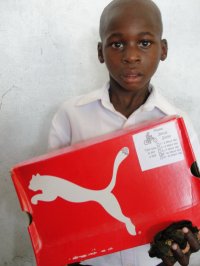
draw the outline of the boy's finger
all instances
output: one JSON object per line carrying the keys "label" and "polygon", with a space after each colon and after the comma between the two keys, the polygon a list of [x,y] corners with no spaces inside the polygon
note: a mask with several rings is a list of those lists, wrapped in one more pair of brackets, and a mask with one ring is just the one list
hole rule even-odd
{"label": "boy's finger", "polygon": [[[172,266],[175,264],[173,263],[172,262],[168,257],[164,257],[162,258],[164,265],[162,266],[166,265],[164,266]],[[161,265],[162,265],[162,264],[161,263]]]}
{"label": "boy's finger", "polygon": [[189,244],[191,252],[197,252],[200,248],[200,244],[199,242],[191,231],[186,227],[185,226],[182,230]]}
{"label": "boy's finger", "polygon": [[190,254],[184,254],[180,248],[175,242],[172,246],[172,249],[174,256],[180,264],[180,265],[185,266],[189,265],[189,258]]}

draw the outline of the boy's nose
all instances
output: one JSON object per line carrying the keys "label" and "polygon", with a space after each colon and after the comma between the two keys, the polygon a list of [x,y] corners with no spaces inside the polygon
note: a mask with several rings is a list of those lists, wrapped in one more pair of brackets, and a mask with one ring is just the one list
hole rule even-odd
{"label": "boy's nose", "polygon": [[141,58],[138,47],[137,47],[129,46],[131,47],[127,47],[124,52],[123,55],[122,59],[123,63],[127,63],[131,64],[132,63],[136,63],[141,61]]}

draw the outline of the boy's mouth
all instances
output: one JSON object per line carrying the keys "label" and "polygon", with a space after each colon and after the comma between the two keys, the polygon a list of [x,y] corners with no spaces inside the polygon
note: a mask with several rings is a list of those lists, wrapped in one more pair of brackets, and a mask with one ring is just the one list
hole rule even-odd
{"label": "boy's mouth", "polygon": [[122,80],[127,83],[133,83],[141,81],[142,77],[143,77],[142,73],[134,71],[126,71],[128,72],[124,72],[121,76]]}

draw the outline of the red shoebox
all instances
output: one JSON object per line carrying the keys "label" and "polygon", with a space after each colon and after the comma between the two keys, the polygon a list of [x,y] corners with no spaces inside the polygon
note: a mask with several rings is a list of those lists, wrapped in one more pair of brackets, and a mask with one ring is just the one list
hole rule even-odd
{"label": "red shoebox", "polygon": [[156,233],[173,222],[185,219],[191,220],[196,226],[200,226],[200,180],[192,174],[191,167],[195,160],[183,119],[175,116],[170,116],[156,121],[145,123],[69,147],[57,151],[25,162],[17,165],[12,169],[12,177],[22,209],[31,215],[32,219],[28,228],[36,258],[38,266],[63,266],[67,264],[119,251],[150,242]]}

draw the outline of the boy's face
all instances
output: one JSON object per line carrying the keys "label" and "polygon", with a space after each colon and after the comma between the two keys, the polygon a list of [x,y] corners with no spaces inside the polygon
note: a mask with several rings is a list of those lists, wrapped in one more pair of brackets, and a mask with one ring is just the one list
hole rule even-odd
{"label": "boy's face", "polygon": [[152,13],[132,9],[127,6],[123,8],[116,8],[112,10],[104,28],[102,39],[102,42],[98,44],[98,51],[99,59],[101,63],[105,62],[110,75],[111,85],[114,84],[125,90],[131,91],[135,91],[146,88],[148,87],[150,80],[157,68],[160,60],[164,60],[167,55],[167,44],[165,40],[161,40],[161,26]]}

